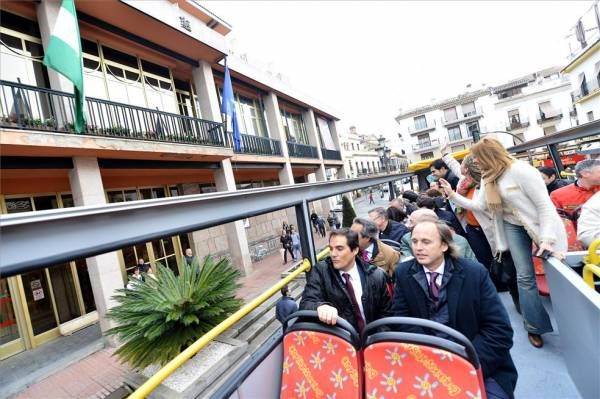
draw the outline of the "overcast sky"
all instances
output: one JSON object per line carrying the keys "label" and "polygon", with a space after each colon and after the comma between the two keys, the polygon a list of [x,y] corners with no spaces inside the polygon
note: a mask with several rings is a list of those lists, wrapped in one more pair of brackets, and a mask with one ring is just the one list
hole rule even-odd
{"label": "overcast sky", "polygon": [[200,1],[203,5],[233,26],[233,30],[228,36],[236,52],[259,58],[287,77],[295,87],[335,109],[343,130],[354,124],[360,133],[392,135],[400,132],[394,119],[400,109],[408,109],[459,94],[467,90],[465,85],[472,84],[471,91],[485,84],[494,85],[553,65],[566,66],[567,47],[564,38],[577,20],[591,5],[591,1],[480,1],[365,2],[359,1]]}

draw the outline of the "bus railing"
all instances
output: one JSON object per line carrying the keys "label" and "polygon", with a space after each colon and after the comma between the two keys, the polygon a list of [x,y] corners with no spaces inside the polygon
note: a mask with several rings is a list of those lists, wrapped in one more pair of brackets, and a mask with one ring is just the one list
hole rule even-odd
{"label": "bus railing", "polygon": [[[304,259],[301,265],[287,276],[272,286],[257,297],[227,318],[201,337],[169,362],[130,395],[128,399],[141,399],[146,397],[177,369],[193,356],[203,349],[207,344],[249,313],[266,301],[283,287],[289,283],[301,273],[310,271],[312,265],[308,259]],[[317,260],[321,260],[330,254],[327,247],[317,255]]]}
{"label": "bus railing", "polygon": [[598,250],[600,247],[600,238],[591,243],[588,250],[588,255],[583,258],[585,264],[583,270],[583,278],[586,283],[593,289],[595,289],[594,274],[600,279],[600,255],[598,254]]}

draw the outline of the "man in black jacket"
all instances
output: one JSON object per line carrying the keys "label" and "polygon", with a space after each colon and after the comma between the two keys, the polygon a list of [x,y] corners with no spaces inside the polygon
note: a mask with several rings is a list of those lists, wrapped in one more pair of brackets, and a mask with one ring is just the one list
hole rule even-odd
{"label": "man in black jacket", "polygon": [[430,167],[431,174],[436,177],[437,180],[444,179],[449,182],[453,189],[453,190],[457,190],[456,189],[459,179],[448,167],[446,163],[441,159],[437,159],[433,161]]}
{"label": "man in black jacket", "polygon": [[[413,227],[411,243],[415,259],[399,264],[396,269],[393,311],[395,316],[413,317],[433,320],[459,331],[473,343],[481,363],[487,398],[513,398],[518,374],[509,352],[513,342],[513,333],[507,313],[499,298],[486,269],[479,263],[458,257],[452,239],[451,231],[446,225],[431,221],[423,221]],[[405,326],[404,330],[416,333],[428,333],[422,329]]]}
{"label": "man in black jacket", "polygon": [[408,228],[403,224],[389,219],[386,209],[382,207],[378,207],[369,211],[368,215],[371,220],[376,224],[380,232],[379,235],[379,239],[390,239],[399,243],[400,243],[402,236],[408,232]]}
{"label": "man in black jacket", "polygon": [[314,266],[307,277],[307,281],[300,304],[300,310],[316,310],[321,321],[328,324],[336,324],[338,316],[343,318],[353,325],[358,332],[362,331],[365,325],[375,320],[391,315],[391,300],[386,287],[386,273],[381,269],[366,263],[356,256],[359,250],[357,233],[346,228],[342,228],[331,232],[329,237],[330,257]]}
{"label": "man in black jacket", "polygon": [[547,188],[548,194],[552,193],[555,190],[570,184],[567,180],[559,179],[557,175],[556,169],[549,167],[540,167],[538,169],[545,183]]}

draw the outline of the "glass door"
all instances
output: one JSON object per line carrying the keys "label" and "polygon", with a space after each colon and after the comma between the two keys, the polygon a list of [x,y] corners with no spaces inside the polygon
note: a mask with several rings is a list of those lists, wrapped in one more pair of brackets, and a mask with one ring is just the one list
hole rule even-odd
{"label": "glass door", "polygon": [[44,268],[21,275],[22,283],[30,319],[33,335],[36,336],[49,331],[57,327],[58,325],[53,309],[52,301],[47,277]]}
{"label": "glass door", "polygon": [[19,332],[17,323],[16,314],[13,303],[13,297],[10,291],[8,281],[5,277],[0,280],[0,360],[24,350],[24,344]]}

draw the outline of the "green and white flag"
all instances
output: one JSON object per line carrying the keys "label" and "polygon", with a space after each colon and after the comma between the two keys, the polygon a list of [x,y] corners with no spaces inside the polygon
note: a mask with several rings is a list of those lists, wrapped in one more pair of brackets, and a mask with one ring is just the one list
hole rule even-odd
{"label": "green and white flag", "polygon": [[70,80],[74,84],[75,100],[75,131],[81,133],[84,129],[85,125],[83,105],[84,105],[84,90],[82,56],[81,44],[74,0],[63,0],[53,29],[52,30],[48,45],[43,62],[46,66],[55,70]]}

